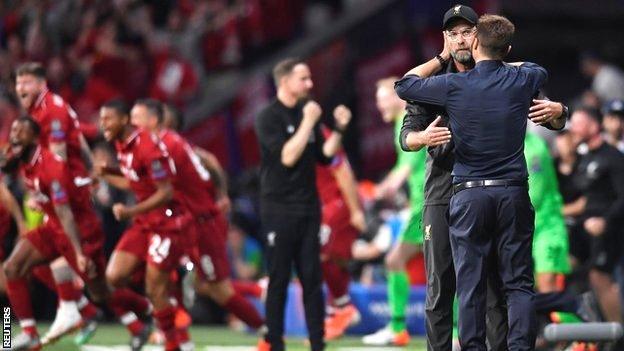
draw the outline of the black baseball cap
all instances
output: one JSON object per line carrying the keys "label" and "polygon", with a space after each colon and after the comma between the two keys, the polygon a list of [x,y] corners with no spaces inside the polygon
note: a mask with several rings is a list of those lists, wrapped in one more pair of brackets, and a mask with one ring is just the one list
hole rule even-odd
{"label": "black baseball cap", "polygon": [[616,115],[620,117],[624,117],[624,101],[619,99],[616,99],[611,101],[604,106],[603,111],[604,114],[611,114]]}
{"label": "black baseball cap", "polygon": [[477,24],[479,16],[477,14],[471,7],[463,5],[457,4],[449,9],[444,15],[443,20],[443,29],[447,29],[448,25],[455,19],[463,19],[472,24],[475,25]]}

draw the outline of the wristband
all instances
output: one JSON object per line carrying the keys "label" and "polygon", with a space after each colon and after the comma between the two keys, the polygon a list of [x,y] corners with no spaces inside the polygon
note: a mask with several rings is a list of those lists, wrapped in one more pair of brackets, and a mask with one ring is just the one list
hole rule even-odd
{"label": "wristband", "polygon": [[445,60],[442,56],[438,54],[438,55],[435,56],[435,57],[440,63],[443,68],[446,65],[447,61],[448,60]]}

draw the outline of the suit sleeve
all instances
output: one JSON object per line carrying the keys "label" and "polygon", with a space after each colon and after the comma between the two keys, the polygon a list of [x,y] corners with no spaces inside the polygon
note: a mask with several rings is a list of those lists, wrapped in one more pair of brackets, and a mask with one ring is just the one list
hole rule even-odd
{"label": "suit sleeve", "polygon": [[534,63],[528,62],[524,62],[519,68],[527,72],[528,79],[535,92],[542,88],[546,83],[548,79],[548,74],[546,70],[542,67]]}
{"label": "suit sleeve", "polygon": [[449,74],[445,74],[427,78],[421,78],[416,75],[407,75],[395,83],[395,90],[398,96],[403,100],[436,105],[444,106],[446,103],[449,90],[448,79]]}

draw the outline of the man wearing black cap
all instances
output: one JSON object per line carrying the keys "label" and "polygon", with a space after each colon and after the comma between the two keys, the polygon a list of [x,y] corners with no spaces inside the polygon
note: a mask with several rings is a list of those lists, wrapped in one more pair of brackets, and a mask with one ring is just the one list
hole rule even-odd
{"label": "man wearing black cap", "polygon": [[[451,254],[448,227],[448,207],[452,192],[453,142],[443,143],[451,138],[447,129],[448,117],[445,110],[435,105],[408,103],[408,115],[404,120],[400,139],[403,150],[412,152],[428,145],[427,174],[425,189],[425,204],[423,218],[423,225],[426,235],[424,243],[425,263],[427,274],[426,324],[428,350],[449,350],[451,346],[452,306],[455,293],[455,274]],[[445,40],[445,50],[435,58],[440,64],[444,63],[436,74],[463,72],[473,68],[474,62],[470,50],[478,17],[474,10],[465,5],[457,5],[452,7],[445,13],[443,21],[443,33]],[[487,338],[492,350],[506,350],[507,317],[504,299],[501,295],[499,279],[491,279],[488,283]],[[546,115],[551,118],[561,116],[566,109],[562,104],[545,100],[537,100],[530,115],[538,116],[536,122]],[[494,264],[490,271],[495,278],[496,268]],[[411,142],[407,143],[408,135]]]}
{"label": "man wearing black cap", "polygon": [[604,136],[607,143],[624,153],[624,100],[613,100],[607,104],[604,110],[604,115],[602,124],[605,132]]}
{"label": "man wearing black cap", "polygon": [[580,219],[570,231],[571,241],[575,241],[587,249],[587,259],[590,266],[589,277],[590,283],[597,297],[604,316],[607,321],[621,322],[620,304],[617,285],[613,278],[614,269],[622,255],[622,245],[621,230],[623,222],[624,204],[624,155],[606,142],[601,134],[601,116],[598,110],[590,108],[579,108],[572,114],[570,129],[576,142],[579,143],[577,165],[573,178],[574,184],[586,200],[582,213],[578,214]]}

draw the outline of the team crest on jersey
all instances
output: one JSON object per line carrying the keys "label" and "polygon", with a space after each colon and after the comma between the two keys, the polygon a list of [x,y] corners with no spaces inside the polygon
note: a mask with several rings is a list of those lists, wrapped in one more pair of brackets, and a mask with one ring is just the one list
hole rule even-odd
{"label": "team crest on jersey", "polygon": [[155,178],[164,178],[167,174],[160,161],[158,160],[153,160],[151,164],[152,176]]}
{"label": "team crest on jersey", "polygon": [[425,231],[424,240],[430,240],[431,238],[431,225],[426,225],[425,227]]}
{"label": "team crest on jersey", "polygon": [[57,119],[53,119],[51,123],[51,136],[55,138],[61,138],[65,137],[65,133],[62,129],[61,121]]}
{"label": "team crest on jersey", "polygon": [[55,201],[63,200],[67,198],[67,194],[66,193],[59,182],[59,181],[56,180],[51,183],[52,196]]}

